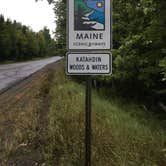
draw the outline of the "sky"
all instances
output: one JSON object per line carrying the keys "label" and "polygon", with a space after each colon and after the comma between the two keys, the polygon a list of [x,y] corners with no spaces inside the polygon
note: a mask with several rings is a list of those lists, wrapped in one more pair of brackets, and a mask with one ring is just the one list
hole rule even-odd
{"label": "sky", "polygon": [[43,29],[44,26],[47,26],[48,30],[49,28],[52,35],[52,31],[55,31],[55,17],[53,9],[53,5],[49,5],[47,1],[48,0],[46,0],[35,2],[35,0],[0,0],[0,14],[3,14],[5,18],[10,18],[12,21],[15,20],[18,22],[20,22],[24,25],[31,27],[32,30],[36,32],[37,32],[42,29]]}

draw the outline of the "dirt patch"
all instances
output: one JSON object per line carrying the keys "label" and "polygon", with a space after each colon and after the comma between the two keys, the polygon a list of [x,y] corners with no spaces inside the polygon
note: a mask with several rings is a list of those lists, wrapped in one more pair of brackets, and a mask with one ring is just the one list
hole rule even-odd
{"label": "dirt patch", "polygon": [[18,165],[22,166],[22,165],[26,166],[42,164],[44,161],[42,153],[41,145],[45,143],[44,136],[47,131],[47,116],[49,112],[49,108],[51,100],[49,93],[50,88],[52,83],[53,73],[58,69],[62,62],[58,62],[46,66],[46,67],[32,75],[32,76],[26,79],[14,86],[4,93],[0,95],[0,136],[1,134],[0,141],[0,165]]}

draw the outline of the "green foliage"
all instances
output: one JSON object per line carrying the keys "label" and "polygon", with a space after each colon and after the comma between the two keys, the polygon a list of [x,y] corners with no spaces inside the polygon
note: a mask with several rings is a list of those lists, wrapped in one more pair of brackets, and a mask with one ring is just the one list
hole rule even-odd
{"label": "green foliage", "polygon": [[[165,48],[166,50],[166,35],[165,28],[166,14],[165,10],[166,6],[165,1],[141,0],[134,0],[136,1],[128,0],[114,0],[113,3],[113,37],[114,35],[113,42],[114,47],[113,54],[113,75],[109,78],[103,77],[98,79],[108,84],[114,88],[119,90],[123,93],[124,92],[128,95],[131,93],[137,93],[137,95],[142,95],[145,91],[148,92],[154,89],[159,89],[164,86],[164,82],[162,81],[164,78],[165,65],[164,58],[166,55]],[[130,93],[126,93],[127,90]],[[136,90],[139,89],[139,91]]]}
{"label": "green foliage", "polygon": [[166,57],[162,59],[160,63],[160,65],[162,68],[162,73],[164,76],[163,77],[163,81],[166,81]]}
{"label": "green foliage", "polygon": [[67,22],[66,17],[66,0],[61,0],[53,2],[55,6],[54,9],[55,14],[56,18],[56,28],[55,37],[58,44],[58,50],[64,55],[66,51],[66,35],[67,37],[66,30],[66,20]]}
{"label": "green foliage", "polygon": [[36,33],[34,32],[28,27],[16,22],[17,21],[11,22],[8,18],[5,22],[4,16],[0,14],[0,61],[13,60],[18,61],[31,59],[36,57],[47,56],[51,56],[55,55],[56,47],[56,43],[51,37],[48,29],[45,27],[40,31]]}
{"label": "green foliage", "polygon": [[[64,71],[64,63],[60,62],[49,66],[40,72],[36,73],[29,81],[25,81],[20,86],[21,90],[17,87],[13,89],[1,96],[0,105],[0,131],[1,135],[0,140],[0,165],[26,165],[27,162],[30,166],[35,164],[49,166],[83,166],[85,158],[85,147],[84,143],[85,135],[85,86],[77,83],[67,76]],[[145,111],[146,107],[143,105],[139,105],[128,103],[123,103],[118,99],[106,98],[92,90],[92,146],[92,166],[166,166],[166,135],[165,116],[159,119],[149,111]]]}
{"label": "green foliage", "polygon": [[[113,54],[113,75],[109,77],[97,77],[97,80],[103,84],[109,85],[110,89],[119,90],[123,93],[124,92],[129,91],[135,94],[140,95],[136,89],[139,89],[139,93],[149,92],[154,89],[159,89],[164,86],[165,73],[166,39],[165,22],[166,24],[166,1],[162,0],[161,1],[157,0],[156,1],[152,0],[113,0],[113,42],[114,50],[112,50]],[[66,1],[62,0],[57,1],[52,1],[55,5],[54,12],[55,10],[57,27],[56,30],[55,35],[61,52],[65,52],[66,34]],[[81,3],[81,1],[75,1],[76,5],[75,6],[76,8],[78,3]]]}
{"label": "green foliage", "polygon": [[[165,165],[165,160],[163,151],[165,144],[166,134],[164,128],[161,128],[162,122],[153,117],[150,113],[144,111],[143,107],[132,104],[123,104],[117,100],[111,100],[103,98],[93,91],[92,110],[92,165],[97,166],[111,166],[109,165],[118,166],[129,166],[148,165],[146,166],[155,165]],[[84,108],[85,92],[85,87],[74,82],[66,76],[63,70],[63,64],[60,71],[56,71],[59,75],[55,74],[49,93],[52,98],[48,117],[49,121],[48,128],[48,140],[44,147],[44,155],[46,160],[45,165],[51,165],[55,164],[61,166],[65,165],[74,166],[84,166],[84,160],[85,150],[84,144],[85,130],[84,126],[85,120]]]}

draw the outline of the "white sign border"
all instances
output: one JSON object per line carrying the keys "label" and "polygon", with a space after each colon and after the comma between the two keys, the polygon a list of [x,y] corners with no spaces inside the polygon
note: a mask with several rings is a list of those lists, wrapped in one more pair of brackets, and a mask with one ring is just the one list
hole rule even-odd
{"label": "white sign border", "polygon": [[73,49],[69,48],[69,39],[70,41],[69,36],[69,19],[70,15],[69,10],[69,1],[71,0],[67,0],[67,7],[66,11],[67,9],[66,16],[66,35],[67,33],[66,38],[66,46],[67,50],[71,51],[72,52],[78,52],[78,51],[82,52],[85,51],[83,52],[88,51],[86,52],[90,51],[94,51],[97,50],[95,51],[104,50],[112,50],[113,46],[113,39],[112,41],[113,37],[113,32],[112,34],[113,30],[113,18],[112,14],[113,8],[113,3],[112,1],[114,0],[110,0],[110,25],[111,23],[110,28],[110,41],[109,48],[99,49],[89,49],[91,48],[87,49]]}
{"label": "white sign border", "polygon": [[[93,76],[97,75],[95,76],[100,75],[111,75],[112,73],[112,54],[110,53],[102,53],[104,52],[100,53],[99,52],[97,53],[83,52],[67,52],[66,55],[66,66],[65,64],[66,68],[66,75],[95,75]],[[108,54],[109,56],[109,61],[110,69],[109,73],[69,73],[68,70],[68,55],[71,54]]]}

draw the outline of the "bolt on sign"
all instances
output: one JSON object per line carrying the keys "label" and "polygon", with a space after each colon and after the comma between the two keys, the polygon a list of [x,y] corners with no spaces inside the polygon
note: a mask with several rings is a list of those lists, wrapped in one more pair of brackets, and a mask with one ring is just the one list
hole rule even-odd
{"label": "bolt on sign", "polygon": [[112,43],[112,19],[111,10],[112,12],[111,0],[68,0],[68,49],[71,50],[107,50],[111,49]]}

